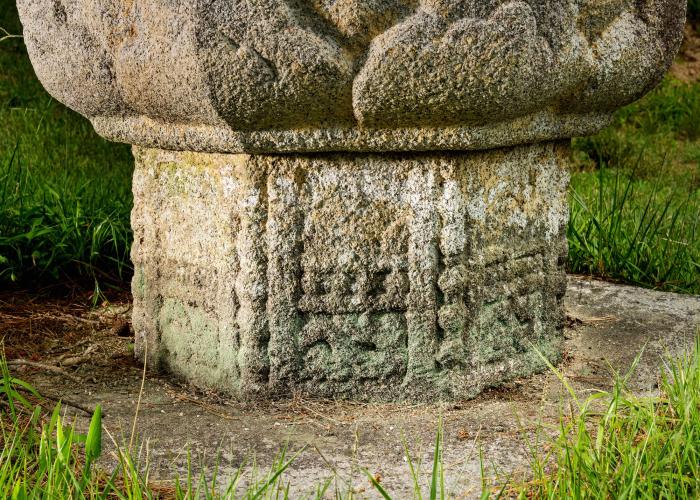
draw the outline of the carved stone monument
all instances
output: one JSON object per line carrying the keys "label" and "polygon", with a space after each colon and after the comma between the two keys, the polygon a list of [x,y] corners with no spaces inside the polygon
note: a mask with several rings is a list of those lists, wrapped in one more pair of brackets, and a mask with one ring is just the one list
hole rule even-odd
{"label": "carved stone monument", "polygon": [[686,0],[18,0],[25,38],[38,77],[55,97],[90,119],[102,136],[135,145],[133,287],[137,355],[196,383],[244,396],[276,396],[298,391],[316,396],[387,400],[459,399],[474,396],[485,387],[544,368],[539,353],[555,361],[561,353],[565,285],[568,137],[592,133],[607,125],[613,110],[638,98],[660,81],[680,44]]}

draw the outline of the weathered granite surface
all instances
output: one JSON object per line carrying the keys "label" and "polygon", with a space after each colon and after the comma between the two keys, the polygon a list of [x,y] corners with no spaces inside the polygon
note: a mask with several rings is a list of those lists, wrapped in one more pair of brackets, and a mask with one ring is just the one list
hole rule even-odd
{"label": "weathered granite surface", "polygon": [[299,156],[223,155],[136,149],[134,228],[134,324],[140,356],[147,354],[153,366],[163,366],[201,385],[218,387],[243,395],[299,390],[316,396],[387,400],[472,397],[485,387],[514,376],[532,373],[543,365],[533,346],[554,360],[559,357],[565,285],[568,146],[554,143],[480,153],[378,155],[374,154]]}
{"label": "weathered granite surface", "polygon": [[99,132],[108,138],[138,145],[182,150],[223,152],[384,151],[483,149],[590,134],[606,124],[611,111],[643,95],[661,79],[680,42],[687,0],[255,0],[246,2],[222,0],[18,0],[26,44],[40,80],[54,96],[91,120]]}
{"label": "weathered granite surface", "polygon": [[219,388],[243,397],[301,392],[317,396],[383,400],[471,398],[485,387],[542,369],[541,354],[555,361],[562,350],[568,144],[563,139],[596,131],[608,123],[613,110],[645,94],[663,77],[681,40],[687,0],[18,0],[27,46],[39,78],[55,97],[89,118],[102,136],[135,144],[133,282],[136,354],[197,384]]}

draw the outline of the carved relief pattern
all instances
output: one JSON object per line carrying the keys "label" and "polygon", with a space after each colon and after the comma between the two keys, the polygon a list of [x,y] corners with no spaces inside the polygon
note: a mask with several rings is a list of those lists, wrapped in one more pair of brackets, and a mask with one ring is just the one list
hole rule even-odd
{"label": "carved relief pattern", "polygon": [[150,170],[139,165],[136,176],[136,214],[154,224],[135,226],[135,325],[146,334],[151,355],[191,379],[209,379],[212,373],[248,394],[305,391],[318,395],[360,397],[403,391],[407,397],[415,390],[420,393],[463,394],[488,384],[494,374],[515,371],[533,345],[548,345],[556,341],[562,307],[565,204],[565,175],[557,146],[546,145],[472,155],[384,157],[373,155],[312,157],[207,155],[208,167],[197,166],[198,157],[160,151],[148,159],[137,153],[138,163],[154,165]]}

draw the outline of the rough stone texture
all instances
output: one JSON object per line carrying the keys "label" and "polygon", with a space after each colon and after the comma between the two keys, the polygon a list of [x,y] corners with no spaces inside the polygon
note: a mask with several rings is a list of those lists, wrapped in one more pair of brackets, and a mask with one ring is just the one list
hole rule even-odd
{"label": "rough stone texture", "polygon": [[370,399],[451,399],[475,396],[482,388],[543,368],[537,349],[553,360],[560,355],[563,310],[568,146],[557,141],[601,129],[616,108],[642,96],[662,78],[681,40],[687,0],[17,0],[27,46],[39,78],[55,97],[89,118],[102,136],[136,145],[134,229],[134,320],[137,354],[200,385],[219,387],[242,396],[286,394],[294,390],[318,396]]}
{"label": "rough stone texture", "polygon": [[111,139],[165,149],[217,152],[385,151],[481,149],[550,140],[592,133],[607,123],[610,111],[643,95],[662,78],[680,42],[687,0],[251,0],[247,2],[223,0],[18,0],[26,44],[40,80],[55,97],[91,119],[99,133]]}
{"label": "rough stone texture", "polygon": [[301,392],[317,396],[386,400],[472,397],[486,386],[542,368],[533,345],[554,360],[559,355],[563,314],[567,174],[568,146],[553,143],[478,153],[378,155],[352,154],[297,156],[182,153],[136,148],[134,228],[134,324],[139,354],[199,384],[246,395]]}

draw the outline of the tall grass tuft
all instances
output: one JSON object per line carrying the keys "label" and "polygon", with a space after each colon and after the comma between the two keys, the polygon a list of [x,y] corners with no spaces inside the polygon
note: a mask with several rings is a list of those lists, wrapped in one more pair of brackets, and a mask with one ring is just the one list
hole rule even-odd
{"label": "tall grass tuft", "polygon": [[533,480],[516,489],[520,498],[572,498],[576,499],[601,498],[694,499],[700,497],[700,335],[693,351],[675,360],[669,360],[661,374],[660,392],[659,396],[643,397],[636,396],[627,389],[628,376],[618,376],[611,392],[599,392],[579,403],[571,414],[562,416],[552,448],[548,453],[542,454],[542,447],[533,447]]}
{"label": "tall grass tuft", "polygon": [[102,177],[90,178],[68,170],[62,170],[50,176],[43,175],[41,168],[23,164],[21,156],[15,151],[0,168],[0,281],[17,281],[24,278],[57,280],[66,276],[103,280],[109,278],[115,280],[125,279],[129,270],[129,253],[131,234],[128,223],[130,207],[130,197],[114,198],[115,193],[124,192],[124,186],[113,184],[125,182],[117,177],[111,184]]}
{"label": "tall grass tuft", "polygon": [[627,175],[619,169],[611,171],[603,166],[594,174],[578,174],[573,177],[571,203],[571,217],[568,229],[570,251],[568,264],[570,271],[596,275],[665,290],[690,293],[700,293],[700,231],[698,214],[700,210],[700,190],[691,185],[683,189],[663,185],[663,174],[655,181],[636,179],[634,173]]}
{"label": "tall grass tuft", "polygon": [[[87,121],[51,98],[44,90],[34,74],[21,37],[0,40],[0,178],[0,287],[10,282],[23,281],[27,283],[76,279],[93,284],[96,279],[107,284],[129,278],[128,256],[131,239],[129,216],[131,201],[130,183],[132,160],[127,146],[111,144],[99,137]],[[14,35],[22,34],[14,0],[0,0],[0,27]]]}

